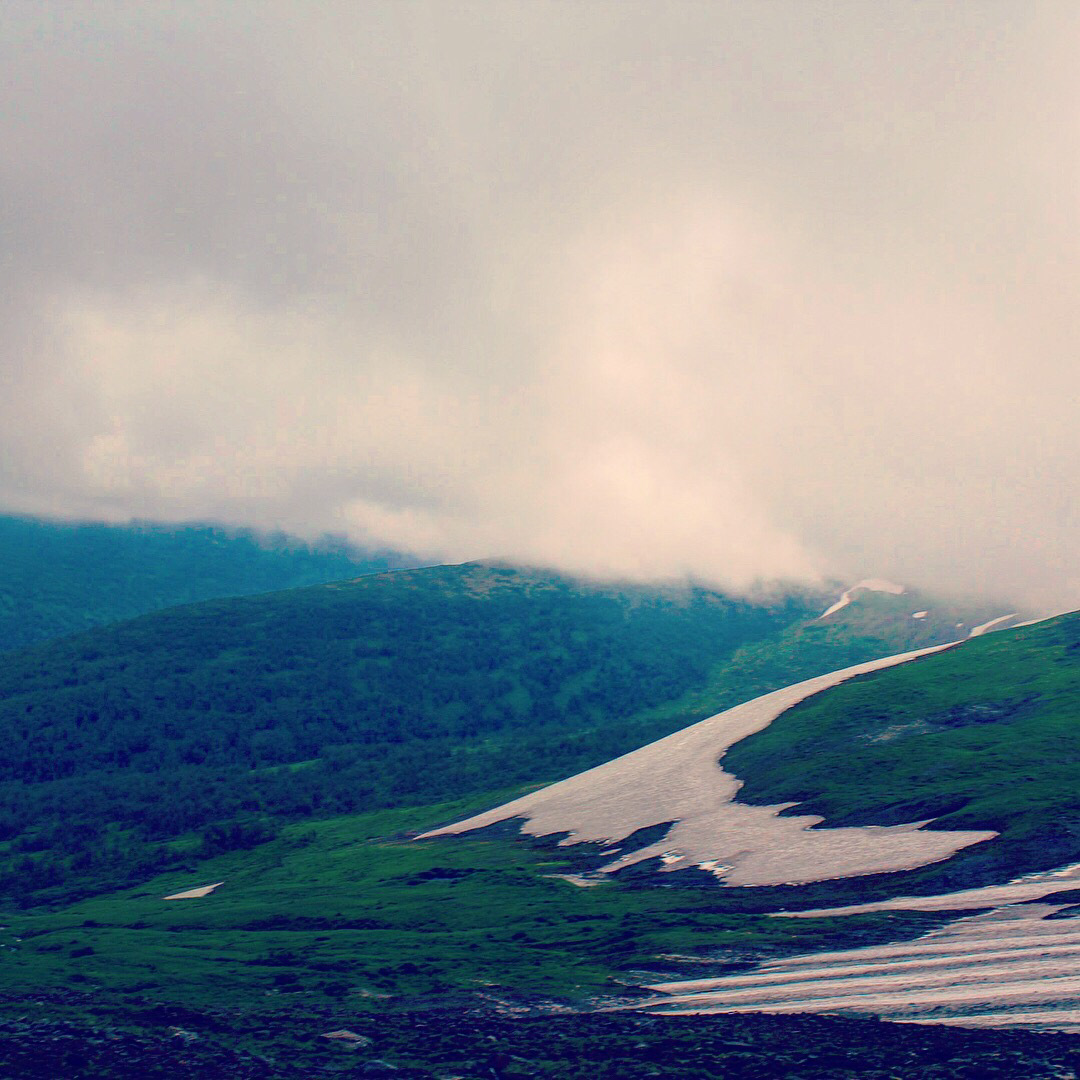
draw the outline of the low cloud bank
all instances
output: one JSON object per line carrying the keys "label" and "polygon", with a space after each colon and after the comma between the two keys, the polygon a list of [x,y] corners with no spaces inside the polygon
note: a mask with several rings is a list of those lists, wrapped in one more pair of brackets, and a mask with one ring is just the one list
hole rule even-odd
{"label": "low cloud bank", "polygon": [[104,518],[211,519],[315,534],[327,530],[449,559],[499,556],[598,575],[693,576],[740,588],[760,578],[881,575],[938,588],[1007,595],[1044,608],[1080,606],[1077,518],[1080,240],[1076,75],[1067,46],[1080,28],[1075,6],[861,5],[423,5],[188,5],[181,9],[43,3],[6,9],[0,57],[15,89],[0,126],[0,199],[10,243],[0,274],[0,505],[16,511]]}

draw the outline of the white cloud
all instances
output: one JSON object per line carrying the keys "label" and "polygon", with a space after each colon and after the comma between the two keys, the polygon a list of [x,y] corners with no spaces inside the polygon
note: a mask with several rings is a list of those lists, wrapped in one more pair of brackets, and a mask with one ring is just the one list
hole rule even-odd
{"label": "white cloud", "polygon": [[698,576],[741,586],[759,577],[882,574],[924,584],[1005,593],[1057,607],[1076,603],[1079,326],[1072,311],[1080,277],[1076,80],[1069,46],[1080,18],[1074,6],[792,4],[764,5],[335,5],[199,6],[35,5],[4,12],[13,107],[0,122],[0,192],[13,245],[1,270],[0,504],[15,509],[108,517],[212,518],[312,532],[331,529],[452,558],[497,555],[597,573]]}

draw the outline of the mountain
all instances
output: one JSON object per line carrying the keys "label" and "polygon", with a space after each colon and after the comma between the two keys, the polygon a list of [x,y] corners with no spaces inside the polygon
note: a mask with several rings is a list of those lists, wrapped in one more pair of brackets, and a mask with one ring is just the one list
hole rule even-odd
{"label": "mountain", "polygon": [[[684,869],[657,855],[596,875],[607,846],[565,843],[566,831],[523,840],[514,821],[458,836],[419,837],[523,796],[522,783],[559,778],[665,735],[753,696],[820,674],[822,658],[865,665],[884,644],[916,652],[994,620],[1001,610],[964,610],[931,598],[862,589],[825,618],[836,594],[737,601],[708,590],[586,585],[536,571],[477,564],[392,573],[340,584],[175,609],[6,657],[0,664],[3,736],[10,766],[33,738],[56,759],[68,761],[67,776],[24,775],[4,782],[15,829],[0,844],[10,896],[0,921],[0,1028],[12,1053],[71,1043],[85,1056],[109,1045],[143,1057],[123,1075],[152,1074],[145,1061],[164,1062],[170,1039],[186,1039],[212,1070],[237,1053],[236,1076],[391,1075],[380,1060],[407,1076],[568,1076],[616,1075],[791,1076],[882,1075],[1057,1075],[1080,1059],[1076,1041],[1063,1036],[927,1031],[824,1018],[654,1016],[676,1010],[857,1010],[858,987],[877,985],[875,1003],[905,982],[925,997],[967,956],[991,974],[966,973],[964,992],[1035,993],[1018,975],[1038,952],[1068,964],[1068,920],[1042,922],[1045,907],[995,909],[1009,893],[928,896],[954,865],[1009,839],[1008,815],[960,821],[961,830],[995,833],[930,866],[797,885],[722,885],[722,868]],[[822,715],[735,770],[751,809],[774,802],[769,764],[780,752],[809,767],[826,748],[819,794],[834,800],[857,778],[861,799],[813,808],[851,831],[912,822],[904,813],[885,822],[873,798],[901,774],[861,775],[890,765],[871,756],[893,741],[999,726],[984,793],[1000,810],[1035,758],[1009,770],[1011,739],[1032,737],[1032,753],[1076,758],[1071,728],[1046,718],[1068,713],[1076,675],[1077,616],[970,640],[818,691],[728,749],[723,767],[820,703]],[[985,721],[905,730],[917,703],[887,681],[902,675],[939,694],[936,716]],[[1020,887],[1067,918],[1074,882],[1051,873]],[[975,928],[942,904],[974,904],[1021,930]],[[841,696],[871,686],[858,708],[902,709],[863,731]],[[1019,825],[1057,816],[1072,790],[1017,811]],[[948,773],[970,748],[945,742],[923,764]],[[988,717],[987,706],[1019,694],[1039,706],[1019,729],[1022,709]],[[633,834],[623,850],[640,851],[660,841],[669,822]],[[845,967],[862,981],[837,1005],[836,981]],[[1061,1006],[1060,974],[1036,991]],[[27,1001],[45,1005],[47,1022],[28,1021]],[[896,904],[901,888],[909,888],[922,907]],[[959,881],[982,881],[977,860]],[[20,824],[19,797],[35,808]]]}
{"label": "mountain", "polygon": [[631,874],[638,887],[708,873],[730,894],[753,895],[756,910],[789,920],[843,920],[888,912],[940,913],[943,923],[917,940],[809,953],[768,961],[734,975],[704,965],[693,977],[650,984],[660,995],[642,1005],[663,1012],[846,1012],[969,1025],[1031,1027],[1080,1032],[1075,959],[1080,949],[1080,725],[1080,617],[1079,613],[948,646],[895,656],[813,679],[749,702],[588,772],[423,835],[428,839],[520,828],[520,838],[556,837],[575,864],[573,880],[588,886]]}
{"label": "mountain", "polygon": [[344,579],[403,566],[415,566],[419,561],[399,553],[363,550],[330,538],[313,545],[285,535],[265,535],[204,525],[165,526],[146,523],[121,525],[58,522],[0,515],[0,652],[181,604],[220,597],[259,593]]}
{"label": "mountain", "polygon": [[[536,570],[471,564],[392,572],[341,583],[179,607],[12,654],[0,660],[0,836],[19,857],[0,877],[0,891],[25,897],[115,880],[121,866],[129,879],[176,860],[170,839],[197,830],[208,850],[265,840],[281,821],[428,802],[513,784],[555,779],[634,748],[748,697],[826,668],[941,641],[986,614],[921,598],[871,594],[824,619],[819,616],[832,597],[795,590],[773,598],[737,599],[705,588],[586,584]],[[914,620],[910,607],[917,602],[933,614]]]}

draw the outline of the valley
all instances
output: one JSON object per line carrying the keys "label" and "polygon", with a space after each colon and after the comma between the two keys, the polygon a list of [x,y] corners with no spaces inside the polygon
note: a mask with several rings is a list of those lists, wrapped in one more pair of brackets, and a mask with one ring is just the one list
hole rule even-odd
{"label": "valley", "polygon": [[[688,1075],[666,1057],[681,1045],[703,1075],[839,1075],[836,1054],[865,1076],[930,1040],[943,1052],[939,1076],[959,1076],[971,1061],[1024,1061],[1028,1075],[1057,1075],[1071,1057],[1069,904],[1025,909],[1023,934],[1010,906],[990,917],[1013,921],[1014,941],[967,929],[975,915],[932,896],[1080,861],[1069,818],[1068,725],[1077,683],[1070,652],[1080,626],[1070,617],[1008,631],[998,611],[886,590],[857,589],[839,609],[827,595],[796,591],[737,601],[703,588],[591,585],[494,563],[389,572],[324,586],[177,608],[14,653],[0,664],[4,893],[0,937],[0,1022],[28,1071],[41,1032],[73,1052],[113,1040],[119,1056],[93,1076],[173,1068],[179,1051],[223,1075],[370,1075],[439,1076],[602,1076],[584,1044],[600,1038],[622,1076]],[[961,1033],[944,1053],[941,1032],[870,1035],[864,1013],[893,1017],[1017,1023],[1065,1034]],[[877,805],[912,750],[925,738],[954,782],[943,797],[905,780],[903,800]],[[1044,758],[1056,746],[1058,775],[1017,795],[1003,778]],[[760,1056],[797,1029],[807,1023],[826,1043]],[[999,774],[968,759],[978,732]],[[1011,988],[982,1003],[977,987],[990,979]],[[857,1013],[848,1021],[787,1016],[810,1011]],[[1021,730],[1026,750],[1007,759],[998,750]],[[1034,1000],[1022,980],[1049,980]]]}
{"label": "valley", "polygon": [[1077,3],[861,1],[273,0],[0,0],[0,221],[0,1080],[1080,1080],[1080,319]]}

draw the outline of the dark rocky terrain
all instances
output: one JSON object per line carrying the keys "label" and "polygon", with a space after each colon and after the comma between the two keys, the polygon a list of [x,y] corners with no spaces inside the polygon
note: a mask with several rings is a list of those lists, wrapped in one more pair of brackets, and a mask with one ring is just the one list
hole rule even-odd
{"label": "dark rocky terrain", "polygon": [[980,1031],[822,1016],[741,1016],[657,1017],[624,1012],[542,1014],[490,1006],[438,1005],[377,1016],[315,1011],[305,1015],[221,1011],[203,1013],[150,1003],[132,1009],[122,1027],[55,1014],[56,999],[38,998],[14,1015],[10,999],[0,1020],[0,1076],[17,1078],[121,1078],[125,1080],[196,1075],[251,1080],[326,1077],[391,1077],[401,1080],[520,1080],[543,1077],[583,1080],[628,1080],[657,1077],[738,1080],[907,1080],[1005,1080],[1076,1077],[1080,1071],[1080,1037],[1019,1031]]}

